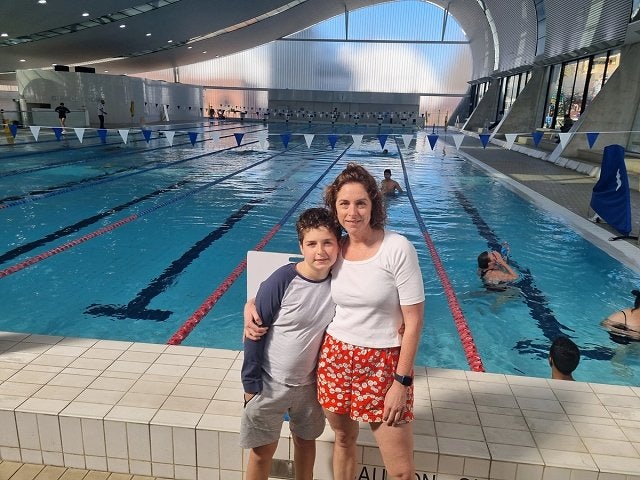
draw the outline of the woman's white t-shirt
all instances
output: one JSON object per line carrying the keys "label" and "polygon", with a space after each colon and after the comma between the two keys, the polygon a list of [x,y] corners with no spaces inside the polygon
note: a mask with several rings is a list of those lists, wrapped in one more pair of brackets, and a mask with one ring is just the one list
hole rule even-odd
{"label": "woman's white t-shirt", "polygon": [[341,341],[358,346],[377,348],[385,348],[401,346],[401,337],[398,332],[403,320],[400,305],[413,305],[424,301],[424,288],[416,251],[414,247],[403,235],[390,231],[386,231],[379,249],[373,257],[360,261],[348,261],[340,256],[332,269],[331,294],[336,306],[335,317],[327,329],[327,333]]}

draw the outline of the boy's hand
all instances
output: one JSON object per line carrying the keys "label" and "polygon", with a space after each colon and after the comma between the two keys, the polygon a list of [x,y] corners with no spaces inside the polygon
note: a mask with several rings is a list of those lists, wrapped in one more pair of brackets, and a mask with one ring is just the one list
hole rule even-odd
{"label": "boy's hand", "polygon": [[246,338],[257,341],[267,332],[268,328],[261,326],[262,324],[255,306],[255,298],[248,300],[244,308],[244,323],[243,340]]}

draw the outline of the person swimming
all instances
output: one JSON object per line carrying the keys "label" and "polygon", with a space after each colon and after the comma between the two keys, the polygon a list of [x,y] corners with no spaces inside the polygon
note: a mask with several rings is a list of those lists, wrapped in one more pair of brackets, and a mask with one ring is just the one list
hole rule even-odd
{"label": "person swimming", "polygon": [[630,308],[626,308],[615,312],[608,316],[601,324],[608,332],[612,341],[622,344],[627,344],[632,341],[640,341],[640,290],[632,290],[631,294],[635,296],[634,306]]}
{"label": "person swimming", "polygon": [[518,278],[518,274],[510,267],[503,256],[498,251],[484,251],[478,257],[478,273],[484,285],[488,290],[499,291],[503,291],[507,289],[510,283]]}

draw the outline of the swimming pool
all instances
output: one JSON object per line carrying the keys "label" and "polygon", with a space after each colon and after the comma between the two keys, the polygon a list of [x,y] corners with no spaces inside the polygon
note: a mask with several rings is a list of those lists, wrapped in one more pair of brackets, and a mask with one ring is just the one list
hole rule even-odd
{"label": "swimming pool", "polygon": [[[181,344],[236,349],[241,349],[241,314],[246,289],[242,263],[248,251],[263,243],[266,251],[297,252],[294,220],[302,209],[321,204],[322,189],[350,160],[364,164],[379,179],[384,168],[392,168],[394,178],[412,192],[389,200],[389,227],[406,235],[416,246],[422,267],[427,299],[423,340],[416,363],[430,366],[469,369],[448,301],[424,235],[431,239],[487,371],[546,377],[550,374],[546,358],[550,341],[560,333],[573,337],[583,354],[575,377],[584,381],[638,385],[640,378],[640,360],[635,345],[615,345],[599,325],[602,318],[629,302],[629,292],[639,284],[640,276],[566,227],[562,218],[536,207],[462,157],[424,148],[423,136],[406,149],[400,137],[388,138],[389,155],[382,155],[376,128],[359,128],[364,137],[360,150],[351,148],[351,136],[339,134],[334,149],[328,142],[329,128],[300,126],[292,131],[317,134],[309,149],[302,136],[292,136],[287,149],[277,134],[270,137],[269,151],[260,150],[258,132],[282,133],[285,125],[230,124],[188,127],[199,136],[193,145],[184,129],[176,135],[172,148],[155,132],[148,144],[140,134],[131,134],[127,145],[113,135],[104,146],[97,138],[52,140],[5,146],[0,151],[0,216],[2,223],[0,263],[0,331],[6,331],[164,343],[175,337],[187,320],[193,328]],[[484,291],[475,272],[478,252],[507,240],[511,247],[511,262],[521,274],[520,286],[502,294]],[[232,133],[246,133],[239,148]],[[214,131],[222,138],[215,144],[210,139]]]}

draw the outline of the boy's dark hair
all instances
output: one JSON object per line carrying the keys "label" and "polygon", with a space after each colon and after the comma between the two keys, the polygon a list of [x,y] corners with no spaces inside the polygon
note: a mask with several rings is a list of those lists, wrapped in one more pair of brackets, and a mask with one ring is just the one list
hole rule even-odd
{"label": "boy's dark hair", "polygon": [[342,231],[341,227],[329,210],[325,208],[320,207],[318,208],[310,208],[304,211],[299,217],[296,223],[296,227],[299,243],[303,242],[305,233],[311,229],[325,227],[331,232],[335,234],[337,240],[341,238]]}
{"label": "boy's dark hair", "polygon": [[564,375],[570,375],[575,370],[579,363],[580,357],[580,353],[578,347],[573,341],[566,337],[561,337],[556,338],[552,343],[549,354],[554,366]]}
{"label": "boy's dark hair", "polygon": [[346,184],[351,183],[360,183],[367,192],[372,204],[372,209],[370,223],[371,227],[375,229],[383,229],[386,221],[386,212],[384,204],[383,195],[379,188],[378,183],[374,177],[362,166],[351,161],[346,167],[336,178],[333,183],[326,187],[324,195],[325,205],[329,208],[333,215],[337,218],[336,202],[339,190]]}
{"label": "boy's dark hair", "polygon": [[490,259],[489,258],[489,252],[487,251],[483,251],[478,257],[477,259],[478,263],[478,267],[483,270],[488,268]]}
{"label": "boy's dark hair", "polygon": [[640,308],[640,291],[635,289],[630,292],[635,296],[635,299],[634,306],[633,310]]}
{"label": "boy's dark hair", "polygon": [[391,176],[391,170],[387,168],[387,169],[384,170],[383,174],[389,173]]}

